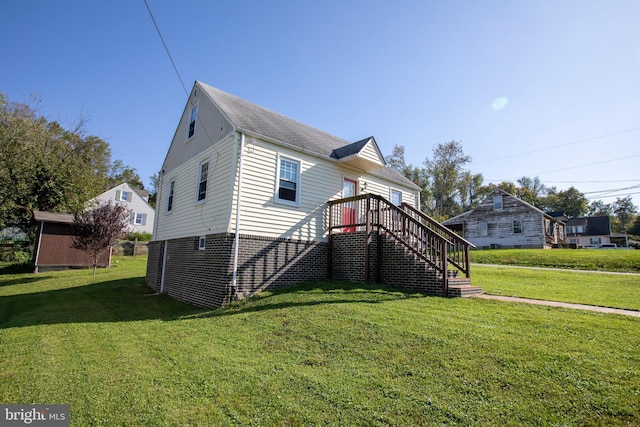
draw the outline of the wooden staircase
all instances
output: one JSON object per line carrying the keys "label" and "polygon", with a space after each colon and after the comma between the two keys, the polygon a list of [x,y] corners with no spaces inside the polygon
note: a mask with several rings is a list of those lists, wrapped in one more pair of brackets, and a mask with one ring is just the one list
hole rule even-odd
{"label": "wooden staircase", "polygon": [[[471,285],[470,273],[469,250],[473,245],[436,221],[411,206],[404,203],[397,207],[381,196],[370,194],[358,196],[328,202],[329,208],[329,240],[333,234],[364,231],[368,237],[375,231],[379,237],[384,234],[392,239],[399,250],[403,250],[418,263],[425,265],[425,273],[432,277],[433,273],[441,284],[439,294],[451,297],[465,297],[481,294],[481,288]],[[365,283],[369,278],[365,273]],[[378,271],[377,278],[382,277]],[[364,265],[370,265],[367,260]],[[364,252],[368,254],[368,249]]]}

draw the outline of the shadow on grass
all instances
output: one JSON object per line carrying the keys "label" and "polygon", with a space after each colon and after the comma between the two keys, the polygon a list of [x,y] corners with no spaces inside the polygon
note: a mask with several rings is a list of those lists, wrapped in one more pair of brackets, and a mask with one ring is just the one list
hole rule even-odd
{"label": "shadow on grass", "polygon": [[247,299],[235,302],[222,309],[215,309],[186,316],[190,318],[207,317],[217,317],[297,307],[307,307],[323,305],[363,303],[374,304],[403,299],[414,298],[422,298],[429,295],[415,291],[410,291],[378,284],[366,284],[350,282],[332,281],[307,282],[297,285],[264,292]]}
{"label": "shadow on grass", "polygon": [[29,263],[22,264],[3,264],[0,268],[0,275],[14,274],[18,274],[33,273],[33,266]]}
{"label": "shadow on grass", "polygon": [[373,304],[400,299],[423,297],[423,294],[405,291],[378,285],[368,285],[331,281],[313,282],[266,292],[244,300],[236,302],[225,308],[212,309],[200,308],[172,299],[165,295],[151,295],[151,291],[144,283],[144,277],[107,281],[69,288],[0,297],[0,328],[5,328],[68,323],[122,322],[152,320],[168,321],[191,318],[215,317],[296,307],[305,307],[332,304],[359,303],[369,303]]}

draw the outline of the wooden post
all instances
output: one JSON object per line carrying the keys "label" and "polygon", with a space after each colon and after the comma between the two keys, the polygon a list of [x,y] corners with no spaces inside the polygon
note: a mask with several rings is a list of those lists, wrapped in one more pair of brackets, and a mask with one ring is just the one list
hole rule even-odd
{"label": "wooden post", "polygon": [[364,261],[365,265],[364,278],[366,284],[370,283],[369,282],[369,252],[371,240],[371,234],[372,226],[371,228],[370,209],[370,204],[371,198],[367,197],[366,201],[365,210],[365,246]]}
{"label": "wooden post", "polygon": [[332,216],[333,209],[333,205],[329,203],[328,207],[329,211],[328,220],[328,258],[327,273],[327,277],[330,281],[332,278],[332,248],[333,214]]}

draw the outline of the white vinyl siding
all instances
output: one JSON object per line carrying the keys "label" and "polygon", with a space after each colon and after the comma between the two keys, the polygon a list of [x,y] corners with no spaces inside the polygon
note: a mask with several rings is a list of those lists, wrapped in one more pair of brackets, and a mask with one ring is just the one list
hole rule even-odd
{"label": "white vinyl siding", "polygon": [[[240,233],[245,234],[292,238],[304,240],[315,239],[323,239],[326,234],[326,201],[342,198],[342,188],[344,176],[356,180],[359,186],[357,194],[368,193],[379,194],[386,198],[389,197],[390,183],[381,178],[365,174],[360,171],[339,166],[334,162],[297,152],[265,142],[248,138],[247,146],[244,154],[242,208],[240,222]],[[278,203],[275,198],[274,181],[277,171],[278,157],[300,161],[300,197],[298,206],[291,206]],[[413,202],[416,194],[408,188],[404,189],[394,184],[394,188],[402,190],[403,200]],[[229,223],[229,232],[235,232],[235,214],[232,212]],[[362,189],[365,182],[368,188]],[[233,204],[235,212],[235,197]]]}
{"label": "white vinyl siding", "polygon": [[363,148],[360,152],[359,156],[366,159],[377,163],[381,166],[383,165],[382,160],[380,156],[373,143],[369,142]]}
{"label": "white vinyl siding", "polygon": [[[227,138],[210,148],[201,155],[193,158],[171,172],[171,180],[175,179],[175,185],[172,211],[171,215],[159,215],[155,240],[165,240],[183,237],[227,232],[231,205],[231,199],[232,181],[236,166],[235,158],[236,144],[233,138]],[[194,204],[200,162],[204,156],[214,159],[225,159],[225,161],[211,161],[209,165],[216,165],[210,168],[208,175],[209,184],[207,192],[207,203]],[[163,184],[164,191],[158,193],[158,206],[166,206],[167,200],[167,180]],[[201,102],[200,109],[204,108]]]}

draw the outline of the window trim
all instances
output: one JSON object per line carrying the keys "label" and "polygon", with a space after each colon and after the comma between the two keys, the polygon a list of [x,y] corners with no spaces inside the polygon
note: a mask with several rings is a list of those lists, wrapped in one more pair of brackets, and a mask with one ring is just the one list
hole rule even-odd
{"label": "window trim", "polygon": [[[134,212],[134,216],[133,225],[137,225],[142,226],[146,225],[146,214],[144,213],[138,212]],[[140,222],[138,222],[138,216],[140,216]]]}
{"label": "window trim", "polygon": [[[301,171],[302,163],[300,160],[278,154],[276,161],[277,162],[276,166],[274,200],[276,203],[296,207],[300,206],[301,192]],[[286,161],[297,165],[296,178],[295,200],[282,199],[279,197],[280,183],[280,176],[282,161]]]}
{"label": "window trim", "polygon": [[[210,168],[210,162],[209,158],[201,161],[198,166],[198,175],[196,185],[195,205],[199,205],[205,203],[207,199],[208,195],[209,186],[208,185],[210,178],[211,171]],[[206,176],[206,180],[202,180],[202,168],[205,164],[207,165]],[[201,192],[200,188],[203,181],[205,184],[204,197],[201,199],[199,199]]]}
{"label": "window trim", "polygon": [[[132,196],[131,191],[121,190],[116,190],[116,195],[115,197],[116,201],[120,201],[129,203],[131,200]],[[126,193],[127,197],[123,199],[123,194],[124,196]]]}
{"label": "window trim", "polygon": [[[190,141],[195,135],[198,110],[198,102],[196,102],[190,109],[188,119],[186,141]],[[192,123],[193,125],[193,132],[192,129]],[[194,116],[193,118],[194,114],[195,112],[195,118]]]}
{"label": "window trim", "polygon": [[169,181],[167,197],[166,212],[168,214],[173,212],[173,207],[175,192],[175,179],[172,179]]}

